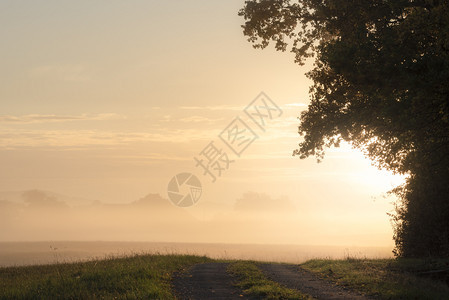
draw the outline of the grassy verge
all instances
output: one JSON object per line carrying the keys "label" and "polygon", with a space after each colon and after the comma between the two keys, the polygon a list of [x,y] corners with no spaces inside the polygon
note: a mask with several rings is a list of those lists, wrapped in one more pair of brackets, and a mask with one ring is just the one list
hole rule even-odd
{"label": "grassy verge", "polygon": [[206,262],[211,260],[205,257],[186,255],[136,255],[122,258],[113,258],[102,260],[86,262],[36,266],[0,268],[0,299],[173,299],[170,284],[171,277],[173,272],[186,268],[193,264]]}
{"label": "grassy verge", "polygon": [[[14,267],[0,268],[0,299],[172,299],[171,282],[173,272],[185,269],[194,264],[214,261],[208,258],[189,255],[136,255],[122,258],[110,258],[96,261],[38,266]],[[403,259],[391,260],[345,259],[347,260],[312,260],[302,264],[303,268],[319,274],[323,278],[344,286],[381,299],[449,299],[449,270],[449,260],[431,260]],[[266,278],[255,262],[247,261],[231,261],[227,271],[237,279],[237,285],[249,296],[266,299],[312,299],[296,290],[289,289]],[[444,272],[434,272],[436,270]]]}
{"label": "grassy verge", "polygon": [[298,291],[286,288],[277,283],[267,279],[260,269],[257,267],[256,263],[247,261],[238,261],[230,264],[228,268],[228,272],[239,280],[236,285],[242,289],[245,295],[252,296],[262,299],[312,299],[306,295],[302,294]]}
{"label": "grassy verge", "polygon": [[449,286],[443,281],[449,278],[439,275],[440,278],[429,278],[429,275],[442,273],[434,273],[428,271],[449,269],[449,260],[438,260],[396,259],[373,260],[365,259],[348,259],[344,260],[312,260],[302,264],[303,268],[313,272],[317,273],[322,277],[352,289],[383,299],[449,299]]}

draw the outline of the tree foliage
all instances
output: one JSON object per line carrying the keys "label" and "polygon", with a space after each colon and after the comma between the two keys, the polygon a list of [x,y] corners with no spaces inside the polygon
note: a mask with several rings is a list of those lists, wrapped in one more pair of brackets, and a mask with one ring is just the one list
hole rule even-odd
{"label": "tree foliage", "polygon": [[279,52],[288,50],[294,53],[296,62],[301,65],[308,59],[314,57],[314,68],[306,75],[314,81],[310,90],[311,102],[300,118],[299,133],[304,137],[293,154],[303,158],[314,156],[322,160],[326,148],[339,145],[340,141],[346,141],[364,152],[379,167],[409,176],[406,184],[394,190],[401,198],[394,215],[395,228],[396,254],[402,256],[449,255],[449,1],[423,0],[249,0],[238,14],[244,17],[244,33],[255,48],[266,48],[271,42]]}

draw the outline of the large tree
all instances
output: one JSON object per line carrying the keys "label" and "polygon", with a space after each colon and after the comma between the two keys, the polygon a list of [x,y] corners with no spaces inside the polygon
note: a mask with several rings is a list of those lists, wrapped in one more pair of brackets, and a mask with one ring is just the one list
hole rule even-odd
{"label": "large tree", "polygon": [[293,154],[303,158],[314,155],[321,160],[327,147],[338,146],[341,141],[346,141],[365,152],[378,167],[409,176],[406,183],[394,190],[400,197],[393,216],[394,224],[395,254],[401,256],[449,256],[449,1],[425,0],[249,0],[238,14],[244,17],[244,33],[255,48],[265,48],[272,42],[279,51],[289,50],[295,54],[295,61],[301,65],[308,59],[314,59],[314,68],[306,75],[314,81],[310,90],[311,102],[300,118],[299,133],[304,137]]}

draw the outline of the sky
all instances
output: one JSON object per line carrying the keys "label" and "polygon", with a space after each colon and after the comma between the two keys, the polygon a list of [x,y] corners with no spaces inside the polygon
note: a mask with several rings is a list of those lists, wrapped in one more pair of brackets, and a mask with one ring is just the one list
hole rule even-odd
{"label": "sky", "polygon": [[[211,232],[172,234],[135,234],[135,228],[118,235],[83,235],[96,226],[94,221],[85,221],[86,230],[75,233],[74,226],[67,226],[67,232],[54,232],[50,223],[39,235],[28,230],[32,225],[17,225],[25,217],[3,219],[1,240],[56,239],[104,239],[174,241],[302,244],[376,246],[392,246],[392,230],[388,213],[392,211],[394,198],[385,194],[402,181],[401,177],[377,169],[359,152],[344,144],[341,148],[329,150],[323,162],[318,165],[313,157],[303,160],[291,155],[301,139],[297,132],[298,116],[308,107],[310,82],[304,74],[312,68],[311,61],[301,67],[295,64],[293,55],[268,49],[255,51],[242,34],[243,19],[236,14],[243,5],[243,0],[213,1],[200,0],[186,1],[5,1],[0,2],[0,133],[0,202],[19,202],[27,208],[31,203],[20,193],[29,190],[47,191],[53,200],[69,201],[72,206],[87,200],[113,205],[125,205],[145,198],[149,194],[158,194],[173,207],[163,213],[172,218],[171,211],[179,210],[211,228],[221,228],[223,234]],[[167,184],[177,173],[193,173],[202,184],[202,196],[193,207],[177,208],[168,201]],[[220,137],[237,117],[252,129],[257,138],[238,156],[229,149]],[[213,181],[194,160],[212,142],[234,162]],[[280,109],[260,128],[243,112],[262,92]],[[120,211],[85,209],[91,214],[108,215],[109,221],[120,218]],[[130,220],[137,212],[126,208],[126,220]],[[259,218],[249,229],[247,218]],[[32,213],[37,218],[42,211]]]}

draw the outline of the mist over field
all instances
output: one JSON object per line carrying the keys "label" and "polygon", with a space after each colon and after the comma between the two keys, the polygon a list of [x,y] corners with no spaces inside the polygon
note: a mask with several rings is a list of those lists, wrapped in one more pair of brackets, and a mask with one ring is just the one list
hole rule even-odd
{"label": "mist over field", "polygon": [[[145,252],[156,253],[191,253],[219,258],[254,259],[276,261],[300,262],[313,257],[391,257],[391,247],[371,245],[375,236],[357,236],[357,231],[351,231],[349,227],[343,233],[328,232],[329,238],[323,239],[323,229],[318,230],[310,227],[309,221],[305,218],[301,219],[297,208],[287,197],[273,198],[263,193],[249,192],[234,201],[234,205],[230,209],[204,208],[196,216],[192,211],[175,206],[168,200],[157,194],[150,194],[138,200],[122,204],[110,204],[69,197],[41,190],[31,190],[23,192],[0,193],[0,225],[2,229],[0,237],[0,266],[84,260],[111,255],[122,255]],[[356,238],[360,243],[356,245],[348,243]]]}
{"label": "mist over field", "polygon": [[0,236],[0,241],[139,241],[166,242],[203,243],[284,244],[367,246],[376,246],[377,235],[361,232],[360,228],[340,225],[340,232],[335,232],[330,221],[324,218],[317,228],[311,217],[298,210],[294,203],[287,197],[273,198],[264,193],[248,192],[234,200],[231,207],[203,207],[183,208],[175,206],[167,199],[157,194],[150,194],[135,201],[119,204],[111,204],[94,201],[72,199],[52,193],[38,190],[30,190],[22,193],[0,193],[1,198],[9,197],[10,200],[0,200],[0,225],[3,229]]}

